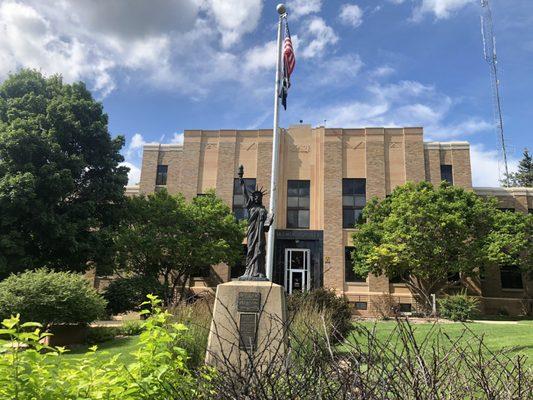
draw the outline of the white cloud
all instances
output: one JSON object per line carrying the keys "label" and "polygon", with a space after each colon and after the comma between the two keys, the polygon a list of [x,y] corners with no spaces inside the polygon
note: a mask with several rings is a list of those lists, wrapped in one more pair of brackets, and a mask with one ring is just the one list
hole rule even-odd
{"label": "white cloud", "polygon": [[426,14],[433,14],[438,19],[446,19],[450,17],[453,13],[461,9],[467,5],[475,3],[475,0],[422,0],[421,4],[414,9],[412,18],[414,21],[418,21],[422,19]]}
{"label": "white cloud", "polygon": [[183,145],[184,138],[184,134],[182,131],[181,133],[175,132],[171,140],[170,139],[170,143],[174,144],[178,144]]}
{"label": "white cloud", "polygon": [[261,0],[209,0],[210,10],[214,18],[218,25],[218,28],[222,36],[222,44],[225,49],[237,43],[244,34],[254,31],[256,28],[260,18],[263,4]]}
{"label": "white cloud", "polygon": [[289,18],[298,18],[309,14],[316,13],[320,12],[322,3],[321,0],[289,0],[287,3],[287,7]]}
{"label": "white cloud", "polygon": [[378,67],[373,70],[370,72],[370,76],[374,78],[381,78],[389,76],[395,73],[395,69],[389,66],[385,65]]}
{"label": "white cloud", "polygon": [[[482,187],[491,187],[500,186],[500,180],[503,176],[504,168],[498,151],[485,148],[482,144],[473,144],[470,148],[473,186]],[[508,158],[509,171],[515,171],[520,160],[512,158]]]}
{"label": "white cloud", "polygon": [[322,56],[327,51],[327,47],[334,44],[339,40],[333,29],[325,23],[323,19],[319,17],[313,17],[306,21],[302,29],[301,48],[300,53],[303,58],[312,58],[318,56]]}
{"label": "white cloud", "polygon": [[245,56],[244,69],[248,72],[253,72],[264,69],[274,69],[276,64],[276,59],[277,45],[276,41],[270,41],[262,45],[254,47],[247,52]]}
{"label": "white cloud", "polygon": [[343,4],[340,9],[339,17],[342,23],[349,25],[355,28],[361,25],[363,21],[363,11],[358,5],[354,4]]}
{"label": "white cloud", "polygon": [[124,166],[129,168],[130,169],[128,173],[128,185],[137,185],[140,181],[140,177],[141,171],[139,167],[138,167],[134,164],[130,162],[125,161],[119,164],[122,166]]}

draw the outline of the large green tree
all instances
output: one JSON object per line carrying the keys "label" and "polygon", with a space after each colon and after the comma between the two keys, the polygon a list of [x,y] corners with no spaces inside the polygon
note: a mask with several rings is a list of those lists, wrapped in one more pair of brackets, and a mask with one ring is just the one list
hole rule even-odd
{"label": "large green tree", "polygon": [[126,213],[115,238],[116,260],[117,273],[124,272],[161,280],[166,288],[165,300],[168,305],[182,298],[186,284],[190,278],[200,273],[202,269],[218,263],[232,264],[242,257],[242,243],[244,236],[244,226],[238,223],[227,205],[212,192],[195,198],[191,202],[187,202],[182,195],[172,196],[163,190],[147,196],[139,196],[129,199]]}
{"label": "large green tree", "polygon": [[517,172],[511,173],[502,181],[503,185],[509,187],[533,187],[533,159],[527,148],[523,153],[523,158],[519,163]]}
{"label": "large green tree", "polygon": [[124,144],[124,137],[111,138],[108,129],[108,120],[101,103],[95,101],[83,83],[64,84],[60,76],[44,77],[41,73],[31,70],[23,70],[8,77],[0,86],[0,279],[10,273],[42,266],[79,271],[84,270],[90,261],[98,261],[110,254],[108,227],[115,225],[124,200],[124,187],[127,182],[127,168],[119,165],[123,158],[119,152]]}
{"label": "large green tree", "polygon": [[485,200],[470,191],[443,183],[438,188],[427,182],[417,184],[409,183],[396,188],[390,196],[381,201],[374,199],[366,206],[363,213],[367,222],[359,226],[352,236],[355,248],[353,255],[355,272],[361,274],[384,274],[390,277],[401,277],[420,304],[428,310],[431,305],[431,293],[439,294],[451,286],[458,284],[457,276],[462,278],[478,274],[480,269],[489,262],[515,264],[530,268],[531,242],[531,216],[497,211],[494,199]]}

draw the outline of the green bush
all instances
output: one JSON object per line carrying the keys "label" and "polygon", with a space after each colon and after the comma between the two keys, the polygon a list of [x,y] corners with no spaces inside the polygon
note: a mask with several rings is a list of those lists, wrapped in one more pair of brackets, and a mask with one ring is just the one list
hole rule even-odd
{"label": "green bush", "polygon": [[147,295],[152,294],[157,296],[162,299],[164,295],[164,286],[155,277],[133,276],[132,277],[120,278],[111,282],[103,294],[108,303],[107,309],[109,313],[114,315],[131,311],[139,311],[141,303],[145,301]]}
{"label": "green bush", "polygon": [[[169,313],[162,311],[158,299],[151,298],[153,314],[144,322],[144,330],[140,337],[138,350],[133,353],[136,361],[126,366],[117,356],[97,357],[97,346],[92,347],[89,352],[79,356],[76,362],[69,362],[61,356],[66,350],[60,347],[51,347],[42,344],[42,340],[49,334],[43,334],[39,323],[21,323],[19,316],[9,318],[0,323],[0,332],[9,337],[9,342],[0,346],[0,399],[72,400],[76,399],[99,400],[137,400],[142,399],[159,400],[196,398],[194,376],[186,365],[187,354],[185,350],[176,345],[187,328],[181,324],[172,323]],[[207,371],[200,376],[208,378]]]}
{"label": "green bush", "polygon": [[142,333],[144,329],[143,324],[139,321],[126,321],[120,326],[102,326],[92,327],[88,330],[87,337],[87,344],[95,344],[105,342],[113,339],[118,336],[134,336],[138,335]]}
{"label": "green bush", "polygon": [[288,311],[293,315],[303,309],[312,309],[318,312],[326,312],[331,320],[333,335],[344,337],[352,328],[351,317],[351,313],[348,300],[345,296],[338,296],[333,290],[327,289],[317,289],[308,292],[292,294],[288,296]]}
{"label": "green bush", "polygon": [[439,309],[439,313],[441,317],[453,320],[454,321],[466,321],[472,319],[477,315],[479,302],[477,298],[469,296],[465,293],[450,295],[438,300]]}
{"label": "green bush", "polygon": [[28,271],[18,275],[12,275],[0,283],[0,320],[18,314],[22,315],[22,321],[32,321],[41,323],[46,328],[52,324],[75,323],[88,324],[105,314],[106,301],[91,287],[89,283],[82,275],[68,272],[55,272],[44,269],[39,269],[34,271]]}

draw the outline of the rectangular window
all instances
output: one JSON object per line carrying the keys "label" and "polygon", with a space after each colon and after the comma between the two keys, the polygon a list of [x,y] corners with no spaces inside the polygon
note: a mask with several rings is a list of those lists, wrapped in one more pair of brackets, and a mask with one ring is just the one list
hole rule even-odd
{"label": "rectangular window", "polygon": [[399,306],[399,311],[402,313],[410,313],[412,310],[412,304],[408,303],[400,303]]}
{"label": "rectangular window", "polygon": [[355,302],[355,309],[358,310],[367,310],[367,302]]}
{"label": "rectangular window", "polygon": [[345,281],[348,282],[366,282],[366,278],[358,274],[356,274],[353,268],[353,261],[351,255],[355,247],[351,247],[347,246],[346,248],[345,246]]}
{"label": "rectangular window", "polygon": [[[233,196],[233,201],[232,210],[237,220],[242,220],[248,218],[248,213],[247,211],[243,193],[240,182],[240,179],[236,178],[234,179]],[[256,178],[245,178],[244,181],[246,186],[250,192],[254,191],[256,187]]]}
{"label": "rectangular window", "polygon": [[453,176],[452,165],[442,165],[440,166],[441,170],[441,181],[446,181],[452,185],[453,185]]}
{"label": "rectangular window", "polygon": [[353,228],[358,223],[362,222],[362,211],[366,203],[366,179],[357,178],[359,179],[343,179],[343,189],[342,187],[343,195],[342,199],[343,207],[343,228]]}
{"label": "rectangular window", "polygon": [[502,289],[523,289],[522,274],[520,270],[517,266],[500,266],[501,285]]}
{"label": "rectangular window", "polygon": [[308,229],[310,225],[310,181],[306,180],[288,180],[287,201],[287,228],[295,228]]}
{"label": "rectangular window", "polygon": [[167,185],[167,181],[168,165],[157,165],[156,184],[157,185]]}

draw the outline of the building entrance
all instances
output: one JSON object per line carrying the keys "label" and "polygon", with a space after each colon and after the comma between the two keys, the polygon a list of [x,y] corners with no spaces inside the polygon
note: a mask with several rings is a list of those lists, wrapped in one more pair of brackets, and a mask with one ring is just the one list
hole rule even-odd
{"label": "building entrance", "polygon": [[322,264],[323,250],[323,235],[322,231],[308,230],[276,230],[275,239],[275,260],[273,268],[273,282],[284,286],[287,293],[311,290],[322,287],[323,281],[323,269]]}
{"label": "building entrance", "polygon": [[294,292],[302,292],[310,290],[311,279],[310,258],[310,250],[308,249],[287,248],[285,251],[285,288],[290,295]]}

